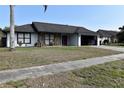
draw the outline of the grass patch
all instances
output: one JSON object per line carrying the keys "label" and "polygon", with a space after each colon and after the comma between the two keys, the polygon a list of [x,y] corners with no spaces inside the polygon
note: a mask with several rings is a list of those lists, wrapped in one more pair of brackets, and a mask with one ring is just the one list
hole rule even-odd
{"label": "grass patch", "polygon": [[0,70],[13,69],[17,68],[21,68],[35,66],[45,65],[54,63],[58,63],[63,62],[77,60],[90,58],[95,57],[109,55],[120,53],[120,52],[113,51],[111,50],[101,49],[89,47],[43,47],[41,48],[17,48],[16,51],[11,52],[6,48],[0,48]]}
{"label": "grass patch", "polygon": [[14,82],[12,81],[7,83],[7,87],[9,87],[13,86],[15,88],[20,88],[18,87],[25,88],[29,86],[24,84],[26,84],[26,83],[22,81]]}
{"label": "grass patch", "polygon": [[74,71],[73,70],[73,74],[74,74],[78,77],[80,77],[84,79],[80,82],[85,85],[86,84],[90,86],[99,87],[124,87],[124,60],[121,61],[116,61],[111,63],[107,63],[102,65],[93,66],[89,68],[85,68],[80,70]]}
{"label": "grass patch", "polygon": [[87,68],[80,69],[78,70],[74,70],[69,72],[65,72],[53,75],[45,76],[37,78],[27,79],[19,81],[12,82],[12,81],[8,83],[0,85],[0,87],[46,87],[44,88],[48,87],[52,88],[57,87],[67,87],[71,88],[80,87],[87,87],[108,88],[124,88],[124,60],[120,60],[122,61],[116,61],[108,63],[98,65],[89,67]]}

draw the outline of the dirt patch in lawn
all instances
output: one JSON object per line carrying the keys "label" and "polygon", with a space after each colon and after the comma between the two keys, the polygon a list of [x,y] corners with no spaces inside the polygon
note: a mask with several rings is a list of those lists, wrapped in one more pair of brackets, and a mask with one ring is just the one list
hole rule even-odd
{"label": "dirt patch in lawn", "polygon": [[1,48],[0,51],[0,70],[10,69],[21,68],[35,66],[45,65],[48,64],[64,62],[69,61],[84,59],[95,57],[102,56],[110,55],[120,53],[120,52],[113,51],[104,49],[100,49],[89,47],[50,47],[52,48],[48,47],[43,47],[41,48],[17,48],[16,51],[10,52],[9,53],[8,49]]}

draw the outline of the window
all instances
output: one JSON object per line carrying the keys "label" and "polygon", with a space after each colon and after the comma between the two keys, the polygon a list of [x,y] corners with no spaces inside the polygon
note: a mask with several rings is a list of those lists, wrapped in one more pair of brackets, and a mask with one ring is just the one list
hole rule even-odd
{"label": "window", "polygon": [[18,44],[19,42],[24,43],[23,36],[23,34],[22,33],[18,34],[18,38],[17,36],[18,40]]}
{"label": "window", "polygon": [[54,43],[54,35],[52,34],[45,34],[45,44],[48,45],[53,45]]}
{"label": "window", "polygon": [[26,44],[31,44],[31,33],[17,33],[17,41],[18,45],[19,43]]}
{"label": "window", "polygon": [[45,44],[48,45],[49,45],[49,34],[45,34]]}
{"label": "window", "polygon": [[50,41],[49,39],[50,45],[52,45],[54,44],[54,35],[52,34],[50,34]]}

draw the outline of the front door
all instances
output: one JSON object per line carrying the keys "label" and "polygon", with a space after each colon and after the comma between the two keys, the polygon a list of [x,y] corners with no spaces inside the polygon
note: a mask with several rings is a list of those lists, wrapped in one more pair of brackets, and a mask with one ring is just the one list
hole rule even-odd
{"label": "front door", "polygon": [[67,36],[62,36],[62,45],[67,46]]}

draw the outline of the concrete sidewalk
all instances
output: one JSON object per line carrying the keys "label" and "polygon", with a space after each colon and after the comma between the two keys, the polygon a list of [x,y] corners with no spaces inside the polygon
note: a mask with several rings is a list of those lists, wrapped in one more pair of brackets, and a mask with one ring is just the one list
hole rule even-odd
{"label": "concrete sidewalk", "polygon": [[124,59],[124,53],[122,54],[113,55],[101,57],[91,58],[83,60],[72,61],[60,63],[47,65],[34,67],[25,68],[17,69],[12,70],[0,71],[0,83],[4,83],[6,82],[19,80],[28,78],[32,78],[46,75],[54,74],[67,71],[71,70],[78,69],[91,66],[94,65],[101,64],[113,61]]}
{"label": "concrete sidewalk", "polygon": [[103,45],[99,46],[90,46],[93,47],[105,49],[114,50],[115,51],[124,52],[124,47],[111,46],[106,46]]}

